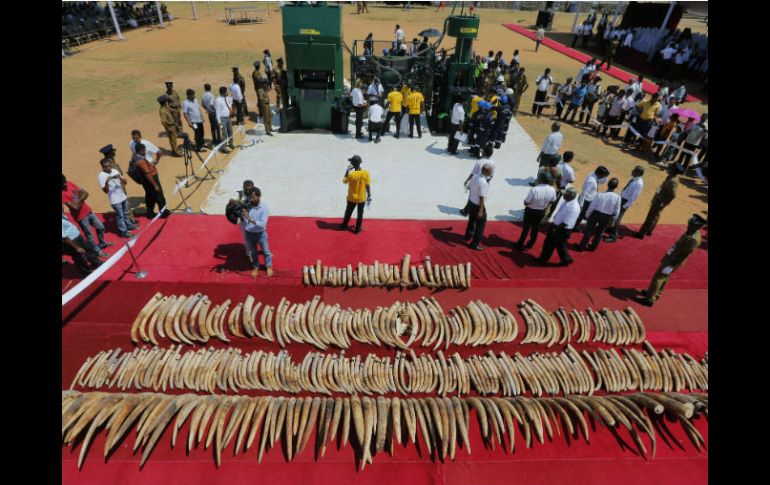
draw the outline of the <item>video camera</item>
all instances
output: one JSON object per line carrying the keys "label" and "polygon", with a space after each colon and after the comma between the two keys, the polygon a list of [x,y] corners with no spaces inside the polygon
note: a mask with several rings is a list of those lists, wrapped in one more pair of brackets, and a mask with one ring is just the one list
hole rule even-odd
{"label": "video camera", "polygon": [[244,210],[248,211],[253,207],[250,201],[243,202],[239,200],[233,200],[235,199],[229,201],[225,209],[225,213],[227,220],[233,224],[238,224],[241,218],[242,211]]}

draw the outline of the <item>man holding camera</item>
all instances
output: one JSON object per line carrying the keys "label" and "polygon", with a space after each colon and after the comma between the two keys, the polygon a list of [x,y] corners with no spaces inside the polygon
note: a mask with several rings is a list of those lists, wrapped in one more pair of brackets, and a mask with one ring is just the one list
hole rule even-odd
{"label": "man holding camera", "polygon": [[357,208],[357,216],[356,227],[354,233],[356,234],[360,233],[362,225],[364,206],[371,202],[371,194],[370,185],[371,181],[369,171],[361,169],[362,160],[360,156],[356,155],[348,159],[351,164],[346,170],[343,181],[348,187],[347,203],[344,218],[339,229],[346,230],[354,208]]}
{"label": "man holding camera", "polygon": [[260,203],[261,199],[261,192],[259,188],[253,187],[248,193],[250,205],[249,209],[243,208],[241,214],[241,223],[246,241],[253,268],[251,276],[255,278],[259,273],[259,254],[256,246],[260,246],[265,258],[265,264],[268,278],[273,275],[272,262],[272,256],[268,244],[268,238],[266,230],[269,214],[268,207]]}

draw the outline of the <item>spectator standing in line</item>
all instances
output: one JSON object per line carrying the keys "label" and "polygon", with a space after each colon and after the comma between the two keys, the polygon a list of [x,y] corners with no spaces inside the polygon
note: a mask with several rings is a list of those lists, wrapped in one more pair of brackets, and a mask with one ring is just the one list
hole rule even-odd
{"label": "spectator standing in line", "polygon": [[212,149],[222,141],[220,131],[219,123],[214,104],[215,98],[211,91],[211,85],[207,83],[204,86],[204,94],[202,97],[202,105],[208,116],[210,124],[212,136]]}
{"label": "spectator standing in line", "polygon": [[577,112],[581,111],[587,92],[587,84],[584,78],[583,82],[579,82],[577,86],[572,93],[569,106],[564,115],[563,120],[573,123]]}
{"label": "spectator standing in line", "polygon": [[362,160],[360,156],[356,155],[347,160],[352,164],[347,168],[342,182],[348,185],[348,191],[346,208],[343,220],[340,226],[340,230],[346,230],[354,208],[357,208],[357,216],[356,227],[353,233],[358,234],[362,229],[363,214],[365,204],[371,203],[371,178],[369,172],[361,168]]}
{"label": "spectator standing in line", "polygon": [[535,82],[537,87],[535,98],[532,108],[532,114],[539,118],[545,104],[537,104],[540,103],[545,103],[547,96],[549,86],[553,83],[553,79],[550,75],[550,68],[546,68],[543,74],[537,78]]}
{"label": "spectator standing in line", "polygon": [[[613,178],[609,180],[607,190],[601,193],[597,193],[592,200],[586,213],[588,219],[586,229],[581,241],[576,249],[580,251],[590,250],[595,251],[599,245],[602,239],[602,235],[609,225],[612,219],[618,217],[621,209],[621,196],[614,192],[619,183],[618,178]],[[591,241],[590,247],[587,245]]]}
{"label": "spectator standing in line", "polygon": [[238,68],[234,68],[234,78],[232,83],[230,86],[230,92],[232,99],[232,103],[236,111],[236,121],[238,125],[244,125],[244,96],[240,86],[236,77],[235,76],[235,70]]}
{"label": "spectator standing in line", "polygon": [[383,124],[384,110],[379,104],[376,97],[371,97],[368,115],[368,122],[369,120],[368,131],[369,141],[372,141],[373,134],[376,136],[374,143],[379,143]]}
{"label": "spectator standing in line", "polygon": [[591,37],[593,28],[591,23],[586,22],[583,26],[582,33],[581,31],[582,37],[582,48],[586,48]]}
{"label": "spectator standing in line", "polygon": [[561,160],[557,166],[561,174],[559,182],[559,188],[557,191],[557,196],[553,204],[554,208],[558,205],[559,201],[563,194],[570,185],[574,183],[575,179],[574,170],[570,164],[574,157],[574,153],[571,151],[565,151]]}
{"label": "spectator standing in line", "polygon": [[573,32],[573,39],[571,45],[572,48],[575,48],[576,45],[578,40],[582,33],[583,25],[584,24],[577,24]]}
{"label": "spectator standing in line", "polygon": [[620,42],[617,38],[613,38],[612,40],[608,42],[605,52],[605,56],[603,60],[599,65],[599,67],[606,63],[608,71],[611,67],[613,58],[616,56],[618,51]]}
{"label": "spectator standing in line", "polygon": [[651,128],[660,110],[661,106],[658,100],[658,94],[654,93],[648,101],[640,101],[635,105],[639,113],[637,121],[633,126],[641,137],[637,137],[630,128],[627,131],[622,147],[625,148],[632,138],[636,137],[640,143],[644,140]]}
{"label": "spectator standing in line", "polygon": [[[136,145],[136,152],[132,161],[143,175],[143,187],[145,191],[146,218],[152,219],[157,215],[154,211],[156,203],[159,210],[166,206],[166,202],[159,179],[156,164],[147,160],[146,155],[146,147],[141,143]],[[161,218],[165,218],[170,215],[170,211],[166,207],[161,214]]]}
{"label": "spectator standing in line", "polygon": [[592,115],[593,108],[595,104],[600,98],[602,93],[600,84],[601,80],[601,77],[595,75],[586,86],[586,93],[584,102],[584,106],[580,113],[578,122],[583,124],[585,127],[589,127]]}
{"label": "spectator standing in line", "polygon": [[644,168],[638,164],[632,171],[631,175],[632,177],[620,193],[621,201],[621,206],[619,214],[609,226],[607,230],[609,236],[605,236],[604,241],[609,243],[616,242],[619,237],[619,228],[623,217],[625,213],[637,199],[641,192],[644,185],[643,180]]}
{"label": "spectator standing in line", "polygon": [[[552,185],[552,178],[550,173],[543,172],[538,175],[537,185],[531,188],[524,200],[525,207],[523,221],[522,231],[518,241],[514,247],[520,251],[525,251],[533,247],[537,239],[539,226],[543,219],[546,207],[556,199],[556,192]],[[529,234],[529,241],[525,245],[525,241]]]}
{"label": "spectator standing in line", "polygon": [[101,265],[98,254],[92,249],[91,245],[84,241],[77,227],[71,223],[62,210],[62,251],[72,257],[78,269],[83,276],[86,276]]}
{"label": "spectator standing in line", "polygon": [[651,201],[650,208],[645,220],[638,232],[633,235],[639,239],[643,239],[646,236],[652,236],[655,228],[659,220],[660,214],[664,208],[672,202],[676,195],[679,184],[678,176],[684,173],[684,169],[679,163],[671,163],[669,169],[668,176],[656,191]]}
{"label": "spectator standing in line", "polygon": [[484,164],[481,169],[481,173],[473,177],[470,183],[469,190],[468,218],[469,217],[464,236],[465,240],[469,241],[469,247],[477,251],[483,250],[480,244],[484,231],[487,219],[486,202],[489,189],[489,183],[488,179],[492,176],[492,167],[488,164]]}
{"label": "spectator standing in line", "polygon": [[578,202],[581,207],[581,211],[575,225],[575,230],[578,230],[580,224],[584,218],[592,200],[598,192],[598,187],[606,182],[607,178],[609,175],[609,170],[603,166],[599,166],[596,170],[587,176],[582,187],[582,189],[578,198]]}
{"label": "spectator standing in line", "polygon": [[699,230],[708,223],[701,215],[693,214],[688,223],[687,230],[666,253],[662,259],[660,264],[650,283],[649,288],[641,291],[641,298],[637,297],[636,301],[647,306],[652,306],[659,297],[666,285],[672,273],[683,265],[694,251],[700,246],[702,238]]}
{"label": "spectator standing in line", "polygon": [[393,85],[390,92],[387,97],[387,106],[388,110],[385,121],[383,125],[383,133],[390,131],[390,122],[392,118],[395,118],[395,122],[396,128],[394,136],[397,140],[400,136],[400,132],[402,116],[402,105],[404,101],[404,98],[395,85]]}
{"label": "spectator standing in line", "polygon": [[357,80],[355,85],[351,92],[351,99],[355,115],[355,123],[356,131],[355,138],[363,138],[362,130],[363,124],[363,116],[366,105],[363,94],[360,88],[361,84],[361,80]]}
{"label": "spectator standing in line", "polygon": [[414,126],[416,123],[418,138],[422,138],[421,125],[421,114],[424,110],[424,96],[419,90],[419,88],[415,86],[407,100],[409,111],[409,137],[413,138],[413,132]]}
{"label": "spectator standing in line", "polygon": [[537,261],[541,265],[547,264],[554,250],[557,251],[560,261],[560,266],[566,266],[572,263],[573,261],[569,254],[567,247],[567,242],[580,212],[580,207],[576,199],[577,194],[574,187],[568,187],[564,192],[563,196],[565,201],[559,208],[554,217],[553,221],[548,229],[541,254]]}
{"label": "spectator standing in line", "polygon": [[125,190],[126,180],[119,172],[111,167],[108,161],[102,159],[101,163],[102,169],[98,175],[97,179],[100,187],[107,195],[111,206],[115,212],[117,228],[121,237],[126,238],[134,237],[129,230],[134,230],[139,226],[135,226],[130,219],[127,200],[128,198]]}
{"label": "spectator standing in line", "polygon": [[543,166],[550,160],[557,157],[560,148],[563,142],[564,138],[563,134],[560,131],[560,123],[554,122],[551,128],[551,132],[545,139],[541,148],[540,154],[538,158],[539,166]]}
{"label": "spectator standing in line", "polygon": [[[675,141],[671,139],[679,122],[679,113],[669,114],[667,121],[666,119],[657,134],[656,141],[668,142]],[[654,151],[656,159],[659,161],[663,159],[665,154],[664,150],[665,144],[661,143],[656,145]]]}
{"label": "spectator standing in line", "polygon": [[194,131],[195,145],[195,150],[198,152],[202,152],[206,151],[204,144],[204,137],[203,120],[198,102],[195,96],[195,91],[191,89],[187,89],[186,94],[187,98],[183,103],[183,113],[188,126]]}
{"label": "spectator standing in line", "polygon": [[263,52],[263,62],[265,71],[265,75],[268,80],[268,88],[272,87],[271,79],[272,81],[272,75],[273,67],[271,54],[269,50],[266,48]]}
{"label": "spectator standing in line", "polygon": [[[62,204],[66,205],[69,209],[71,214],[82,230],[88,243],[100,257],[108,257],[107,253],[101,251],[105,248],[113,245],[115,243],[105,242],[104,237],[105,230],[103,224],[93,212],[90,207],[86,202],[89,195],[88,192],[71,182],[67,181],[66,177],[62,173]],[[99,243],[97,246],[91,231],[92,226],[96,231]]]}
{"label": "spectator standing in line", "polygon": [[[537,29],[536,33],[535,44],[536,42],[535,52],[537,52],[539,48],[539,46],[544,38],[545,34],[545,29],[541,26]],[[518,59],[517,62],[518,64]]]}
{"label": "spectator standing in line", "polygon": [[[708,114],[704,113],[701,117],[701,121],[690,129],[686,136],[683,149],[690,151],[693,151],[699,148],[703,140],[708,134]],[[692,159],[692,155],[684,152],[685,151],[681,151],[677,162],[682,165],[685,171],[688,169]]]}
{"label": "spectator standing in line", "polygon": [[562,115],[566,102],[570,98],[575,87],[575,83],[574,85],[572,77],[566,79],[565,83],[561,86],[559,88],[556,95],[555,104],[556,110],[555,114],[556,118],[560,119]]}
{"label": "spectator standing in line", "polygon": [[178,157],[182,156],[178,149],[177,132],[175,124],[175,118],[172,110],[169,104],[170,103],[169,98],[164,95],[158,98],[157,100],[160,106],[159,113],[161,123],[169,139],[170,147],[173,156]]}
{"label": "spectator standing in line", "polygon": [[248,191],[251,203],[250,211],[243,210],[241,216],[241,221],[250,254],[253,269],[251,273],[251,277],[257,277],[259,273],[259,254],[257,246],[261,247],[265,260],[265,265],[268,277],[273,276],[272,261],[272,255],[269,248],[266,226],[268,221],[269,211],[267,206],[261,203],[261,192],[259,188],[255,187]]}
{"label": "spectator standing in line", "polygon": [[222,135],[228,143],[230,150],[222,146],[221,151],[224,153],[228,153],[234,148],[233,135],[231,116],[233,112],[232,101],[228,100],[228,92],[226,87],[222,86],[219,89],[220,96],[217,97],[214,104],[217,118],[222,129]]}
{"label": "spectator standing in line", "polygon": [[628,57],[629,52],[632,48],[632,45],[634,37],[633,31],[629,30],[626,34],[622,46],[621,51],[621,55],[624,59]]}

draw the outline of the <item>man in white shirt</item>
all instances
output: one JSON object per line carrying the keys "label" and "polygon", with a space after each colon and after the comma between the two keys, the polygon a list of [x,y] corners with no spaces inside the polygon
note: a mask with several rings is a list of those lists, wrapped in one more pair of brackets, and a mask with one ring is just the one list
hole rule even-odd
{"label": "man in white shirt", "polygon": [[134,236],[128,231],[136,229],[139,225],[134,225],[129,218],[129,213],[125,188],[127,181],[116,169],[112,168],[108,159],[101,160],[102,171],[98,175],[98,182],[100,187],[108,196],[110,204],[115,212],[116,218],[116,222],[120,236],[125,238],[129,238]]}
{"label": "man in white shirt", "polygon": [[360,88],[361,81],[357,79],[355,87],[351,91],[351,97],[352,103],[355,113],[355,121],[356,131],[355,138],[363,138],[362,129],[364,109],[365,109],[366,105],[363,94]]}
{"label": "man in white shirt", "polygon": [[221,137],[219,123],[214,105],[215,98],[211,90],[211,85],[207,83],[204,86],[204,93],[201,100],[202,106],[207,113],[209,119],[212,136],[212,148],[221,142]]}
{"label": "man in white shirt", "polygon": [[641,192],[644,185],[643,180],[644,168],[638,164],[633,170],[631,174],[632,178],[626,185],[620,194],[621,200],[621,208],[619,213],[612,224],[608,227],[607,231],[609,235],[604,238],[604,241],[609,243],[616,242],[619,237],[619,228],[623,217],[625,213],[637,199]]}
{"label": "man in white shirt", "polygon": [[632,48],[632,45],[634,37],[633,31],[629,30],[626,34],[621,47],[621,53],[622,57],[626,57],[628,55],[628,51]]}
{"label": "man in white shirt", "polygon": [[[613,178],[608,181],[607,191],[596,194],[590,204],[586,214],[588,218],[586,229],[581,241],[576,249],[583,252],[587,248],[591,251],[595,251],[602,239],[602,234],[610,223],[613,218],[618,218],[621,208],[621,199],[620,195],[614,192],[619,183],[618,178]],[[590,246],[587,245],[592,238]]]}
{"label": "man in white shirt", "polygon": [[233,82],[230,86],[230,91],[232,98],[232,102],[235,107],[236,111],[236,117],[238,125],[243,125],[244,120],[244,116],[243,103],[244,99],[242,91],[240,86],[237,82]]}
{"label": "man in white shirt", "polygon": [[[708,114],[704,113],[701,117],[701,121],[697,124],[692,126],[687,134],[683,148],[691,152],[699,148],[704,139],[708,136]],[[688,169],[692,159],[692,155],[681,150],[677,162],[683,166],[686,171]]]}
{"label": "man in white shirt", "polygon": [[541,25],[537,30],[536,33],[536,39],[535,37],[536,46],[535,51],[537,52],[540,45],[545,35],[545,31]]}
{"label": "man in white shirt", "polygon": [[459,145],[459,140],[454,137],[457,132],[463,133],[463,125],[465,118],[465,110],[460,99],[457,99],[453,106],[450,121],[449,139],[447,151],[451,154],[457,154],[457,149]]}
{"label": "man in white shirt", "polygon": [[379,143],[384,117],[384,109],[379,104],[376,97],[371,97],[368,115],[368,133],[369,141],[372,141],[373,132],[376,136],[375,143]]}
{"label": "man in white shirt", "polygon": [[562,196],[568,187],[575,182],[574,170],[570,164],[574,157],[574,153],[571,151],[566,151],[563,155],[561,161],[557,164],[557,168],[561,174],[559,185],[559,189],[557,192],[557,196],[554,202],[553,207],[555,208],[558,204]]}
{"label": "man in white shirt", "polygon": [[564,202],[556,213],[547,233],[541,254],[537,261],[541,265],[547,264],[554,250],[556,250],[559,256],[561,266],[566,266],[574,262],[567,251],[567,242],[574,226],[580,211],[580,207],[576,199],[577,193],[575,187],[568,187],[564,192]]}
{"label": "man in white shirt", "polygon": [[626,88],[632,90],[634,99],[635,101],[640,93],[643,93],[643,76],[638,76],[638,80],[630,80]]}
{"label": "man in white shirt", "polygon": [[563,142],[564,137],[560,130],[560,123],[554,122],[551,128],[552,132],[545,139],[541,148],[540,154],[538,158],[539,166],[543,166],[550,160],[557,158],[558,152]]}
{"label": "man in white shirt", "polygon": [[[533,247],[538,237],[538,229],[544,216],[546,207],[556,199],[556,192],[552,184],[552,175],[547,172],[543,172],[538,175],[537,184],[531,188],[524,201],[525,208],[524,213],[522,231],[519,239],[514,247],[521,251],[525,251]],[[529,241],[525,245],[525,241],[529,234]]]}
{"label": "man in white shirt", "polygon": [[[486,178],[487,182],[491,182],[491,180],[494,176],[495,168],[495,162],[488,158],[488,154],[484,154],[484,158],[478,159],[475,163],[473,168],[464,182],[464,186],[466,190],[469,190],[472,179],[476,176],[482,174],[482,170],[484,166],[490,166],[490,173]],[[462,216],[466,217],[470,208],[470,198],[469,198],[464,208],[459,211]]]}
{"label": "man in white shirt", "polygon": [[[232,100],[227,97],[228,92],[226,87],[222,86],[219,89],[220,96],[217,97],[214,104],[219,123],[222,129],[222,135],[225,139],[229,139],[228,144],[231,150],[234,149],[233,134],[231,117],[232,111]],[[221,150],[225,153],[229,153],[229,151],[223,146]]]}
{"label": "man in white shirt", "polygon": [[535,83],[537,87],[535,98],[532,108],[532,114],[539,118],[545,104],[537,104],[540,103],[545,103],[547,96],[549,86],[554,82],[550,74],[550,68],[546,68],[543,74],[536,79]]}
{"label": "man in white shirt", "polygon": [[581,211],[577,221],[576,222],[575,227],[576,231],[585,217],[591,202],[597,193],[599,186],[604,184],[609,174],[609,170],[603,166],[599,166],[596,170],[587,176],[582,187],[582,189],[578,198],[578,202],[581,207]]}
{"label": "man in white shirt", "polygon": [[384,92],[384,88],[378,79],[374,78],[368,86],[367,91],[367,95],[370,99],[374,97],[374,98],[381,99]]}
{"label": "man in white shirt", "polygon": [[195,96],[195,91],[191,89],[187,89],[186,92],[187,99],[182,104],[182,113],[188,125],[194,132],[195,144],[195,151],[200,152],[205,151],[204,140],[203,119],[200,111],[200,107]]}
{"label": "man in white shirt", "polygon": [[401,28],[397,23],[395,31],[396,41],[397,45],[399,46],[404,42],[405,36],[404,32]]}
{"label": "man in white shirt", "polygon": [[470,240],[469,247],[480,252],[483,249],[480,245],[487,219],[487,212],[485,206],[489,188],[489,183],[487,178],[491,176],[492,170],[490,165],[486,164],[482,166],[481,174],[474,176],[470,184],[469,206],[468,215],[469,218],[464,237],[465,240]]}
{"label": "man in white shirt", "polygon": [[136,153],[136,146],[139,144],[144,144],[146,151],[145,160],[150,163],[157,164],[163,154],[163,152],[149,140],[143,139],[141,132],[137,129],[133,129],[131,133],[132,141],[128,144],[133,158]]}

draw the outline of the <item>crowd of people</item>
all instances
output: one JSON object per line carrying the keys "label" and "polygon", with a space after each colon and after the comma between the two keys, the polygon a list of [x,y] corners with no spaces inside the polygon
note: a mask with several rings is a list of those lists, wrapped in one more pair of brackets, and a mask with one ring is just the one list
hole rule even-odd
{"label": "crowd of people", "polygon": [[[77,1],[79,2],[62,2],[62,38],[64,39],[88,33],[103,35],[113,30],[113,22],[108,7],[99,2]],[[138,28],[139,26],[151,24],[157,21],[158,14],[155,2],[135,2],[129,1],[125,2],[115,1],[113,7],[120,29]],[[169,14],[165,4],[161,2],[161,11],[164,21],[174,18]]]}

